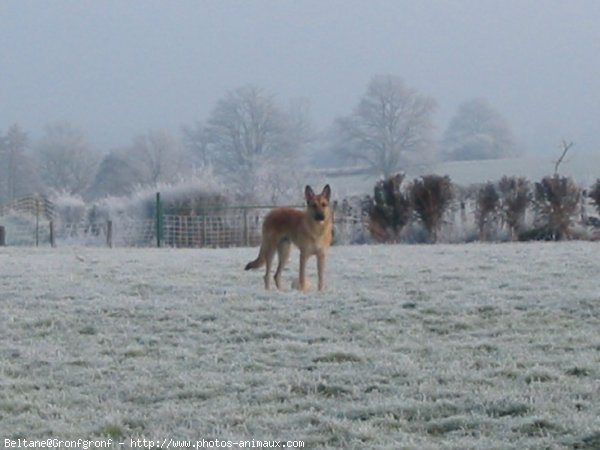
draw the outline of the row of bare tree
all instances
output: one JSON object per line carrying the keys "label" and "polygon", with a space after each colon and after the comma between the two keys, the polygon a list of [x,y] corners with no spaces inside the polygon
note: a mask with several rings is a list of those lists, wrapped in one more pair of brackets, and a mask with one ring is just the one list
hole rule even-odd
{"label": "row of bare tree", "polygon": [[10,127],[5,135],[0,136],[0,203],[32,193],[51,189],[91,199],[109,195],[124,196],[140,186],[174,182],[208,168],[225,182],[231,193],[270,202],[275,198],[259,198],[260,193],[268,191],[281,198],[287,189],[296,193],[306,161],[311,159],[320,166],[326,162],[334,166],[357,164],[366,172],[385,176],[429,163],[441,153],[448,159],[481,159],[502,157],[514,153],[515,145],[506,121],[483,100],[468,101],[459,108],[441,142],[442,151],[436,151],[433,120],[437,102],[406,85],[397,75],[374,76],[351,113],[336,120],[328,133],[317,132],[310,119],[306,101],[295,101],[286,106],[274,95],[256,86],[243,86],[228,93],[216,103],[208,119],[183,128],[182,136],[176,137],[165,131],[153,130],[135,138],[131,144],[105,152],[93,147],[79,130],[67,123],[48,126],[39,141],[32,144],[27,132],[17,125]]}

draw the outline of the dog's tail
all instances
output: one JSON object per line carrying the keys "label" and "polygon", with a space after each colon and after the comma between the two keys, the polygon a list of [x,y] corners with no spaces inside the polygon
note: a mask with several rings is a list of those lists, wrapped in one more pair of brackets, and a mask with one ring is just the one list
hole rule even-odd
{"label": "dog's tail", "polygon": [[245,266],[245,270],[247,270],[256,269],[261,267],[265,264],[265,260],[264,253],[262,247],[261,248],[258,257],[254,260],[250,262]]}
{"label": "dog's tail", "polygon": [[245,270],[256,269],[261,267],[265,264],[265,260],[259,256],[258,258],[250,262],[245,266]]}

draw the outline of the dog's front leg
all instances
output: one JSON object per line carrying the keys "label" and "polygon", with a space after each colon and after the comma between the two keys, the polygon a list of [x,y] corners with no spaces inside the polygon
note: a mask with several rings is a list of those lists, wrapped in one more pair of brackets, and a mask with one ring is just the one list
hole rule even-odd
{"label": "dog's front leg", "polygon": [[324,280],[325,258],[325,252],[322,250],[317,253],[317,259],[318,281],[318,288],[321,292],[324,288]]}
{"label": "dog's front leg", "polygon": [[299,290],[304,291],[307,289],[306,280],[306,264],[308,259],[310,255],[306,252],[301,250],[300,255],[299,278]]}

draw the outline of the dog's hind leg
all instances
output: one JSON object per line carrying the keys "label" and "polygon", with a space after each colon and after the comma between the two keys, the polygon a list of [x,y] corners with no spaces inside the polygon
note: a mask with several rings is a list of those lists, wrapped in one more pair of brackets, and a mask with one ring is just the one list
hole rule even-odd
{"label": "dog's hind leg", "polygon": [[266,269],[264,279],[265,289],[268,290],[270,289],[270,275],[272,263],[274,258],[276,249],[270,247],[266,249],[265,254]]}
{"label": "dog's hind leg", "polygon": [[281,284],[281,274],[289,258],[291,247],[291,242],[287,239],[282,239],[279,243],[277,247],[278,259],[278,265],[274,277],[275,283],[278,289],[282,289]]}

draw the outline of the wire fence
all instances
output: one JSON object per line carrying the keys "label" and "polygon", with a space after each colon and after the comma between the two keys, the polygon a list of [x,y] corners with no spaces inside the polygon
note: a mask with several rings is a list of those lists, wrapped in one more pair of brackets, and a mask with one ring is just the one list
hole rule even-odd
{"label": "wire fence", "polygon": [[[4,236],[4,245],[19,246],[68,246],[145,247],[199,248],[204,247],[216,248],[229,247],[258,246],[261,240],[261,230],[263,219],[272,207],[236,207],[224,208],[195,216],[163,214],[158,219],[135,219],[120,217],[104,221],[73,223],[63,222],[59,219],[38,221],[30,216],[15,214],[0,216],[0,227]],[[336,218],[334,235],[337,242],[360,242],[366,233],[361,218],[340,214]]]}
{"label": "wire fence", "polygon": [[0,217],[14,213],[21,213],[34,216],[38,219],[42,218],[50,221],[55,217],[56,213],[54,204],[45,196],[40,194],[33,195],[14,200],[4,205],[0,205]]}
{"label": "wire fence", "polygon": [[[143,218],[120,214],[108,219],[99,219],[97,214],[78,221],[64,221],[48,201],[34,198],[13,203],[12,209],[6,206],[0,208],[0,246],[76,246],[121,247],[219,248],[228,247],[259,246],[261,238],[261,229],[264,217],[274,206],[219,207],[205,208],[187,214],[163,214],[159,201],[154,209]],[[360,204],[351,204],[347,202],[338,203],[332,205],[334,216],[334,244],[360,244],[373,242],[369,220]],[[444,242],[464,242],[478,239],[473,214],[467,215],[462,208],[448,213],[445,229]],[[582,215],[581,222],[575,226],[576,238],[600,240],[600,219]],[[405,242],[427,242],[421,227],[406,226],[406,234],[403,238]],[[499,240],[505,239],[502,234],[503,229],[497,228]]]}
{"label": "wire fence", "polygon": [[[125,216],[103,220],[72,222],[65,222],[55,214],[49,215],[31,213],[39,209],[26,210],[5,208],[0,211],[0,228],[4,242],[0,241],[0,245],[23,246],[45,245],[63,246],[149,247],[154,246],[179,248],[259,246],[261,238],[261,228],[264,217],[274,206],[221,207],[203,209],[200,214],[190,215],[163,214],[159,204],[156,209],[157,213],[153,219],[138,219]],[[361,233],[360,218],[344,215],[336,218],[336,237],[345,241],[352,239]]]}
{"label": "wire fence", "polygon": [[[0,246],[6,245],[9,242],[28,245],[34,244],[39,246],[40,240],[40,236],[48,236],[48,241],[52,242],[54,238],[53,231],[53,224],[56,213],[53,203],[46,197],[42,195],[37,194],[11,201],[8,204],[0,205]],[[7,238],[7,226],[2,223],[7,221],[11,224],[9,238]]]}
{"label": "wire fence", "polygon": [[163,237],[165,245],[172,247],[197,247],[254,246],[260,244],[260,229],[262,220],[269,209],[263,208],[254,211],[246,208],[224,210],[219,214],[196,216],[163,215]]}

